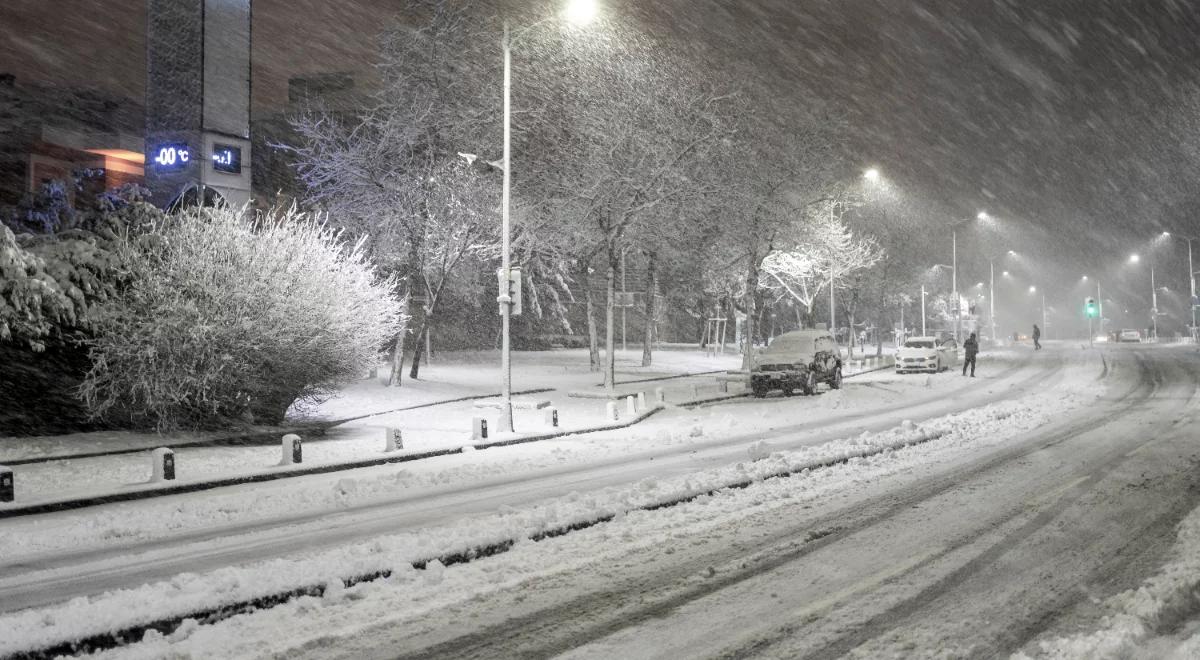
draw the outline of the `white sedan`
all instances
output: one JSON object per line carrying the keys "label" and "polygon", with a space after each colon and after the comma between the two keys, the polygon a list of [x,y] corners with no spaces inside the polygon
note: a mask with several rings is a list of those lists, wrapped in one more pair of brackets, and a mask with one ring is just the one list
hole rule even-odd
{"label": "white sedan", "polygon": [[914,337],[906,340],[903,346],[897,351],[895,364],[896,372],[901,373],[920,371],[936,373],[957,366],[958,362],[958,349],[957,342],[952,338],[943,340],[933,337]]}

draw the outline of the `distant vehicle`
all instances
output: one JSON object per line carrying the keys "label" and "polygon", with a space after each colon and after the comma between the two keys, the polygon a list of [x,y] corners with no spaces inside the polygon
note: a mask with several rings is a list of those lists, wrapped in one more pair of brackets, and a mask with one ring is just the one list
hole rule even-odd
{"label": "distant vehicle", "polygon": [[1117,341],[1122,342],[1142,342],[1141,331],[1134,329],[1122,329],[1119,333]]}
{"label": "distant vehicle", "polygon": [[958,362],[958,346],[956,341],[951,338],[941,340],[935,337],[913,337],[906,340],[903,346],[899,348],[896,355],[895,366],[897,373],[918,372],[931,372],[936,373],[957,366]]}
{"label": "distant vehicle", "polygon": [[753,356],[750,381],[753,394],[760,398],[772,389],[780,389],[788,397],[797,390],[807,395],[815,393],[818,383],[827,383],[833,390],[842,387],[842,372],[843,362],[838,344],[828,330],[799,330],[781,334]]}

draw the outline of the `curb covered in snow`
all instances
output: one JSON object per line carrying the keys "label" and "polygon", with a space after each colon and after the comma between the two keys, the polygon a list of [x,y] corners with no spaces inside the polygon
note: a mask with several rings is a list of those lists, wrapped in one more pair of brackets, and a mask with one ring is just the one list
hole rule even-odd
{"label": "curb covered in snow", "polygon": [[[931,441],[943,436],[946,431],[938,429],[927,431],[906,422],[897,429],[901,436],[893,441],[843,450],[835,455],[789,464],[780,469],[746,477],[622,510],[619,514],[610,513],[525,535],[411,562],[412,569],[422,570],[435,561],[445,566],[466,563],[506,552],[519,542],[526,540],[535,542],[564,535],[612,521],[618,515],[638,511],[655,511],[679,505],[727,490],[747,488],[755,483],[772,479],[790,477],[810,470],[834,466]],[[110,649],[141,640],[147,631],[154,630],[164,635],[170,635],[188,619],[203,624],[211,624],[241,614],[276,606],[302,596],[323,597],[331,582],[326,581],[173,617],[168,617],[150,622],[37,649],[19,652],[10,657],[31,660]],[[344,588],[390,577],[395,569],[384,569],[340,579]],[[755,460],[770,456],[769,447],[762,442],[750,447],[750,457]],[[663,408],[651,408],[641,418],[648,417]],[[626,426],[641,420],[635,419],[627,422]]]}
{"label": "curb covered in snow", "polygon": [[[328,429],[344,423],[381,415],[454,403],[498,397],[500,393],[475,395],[435,401],[344,418],[295,426],[280,426],[242,433],[236,433],[209,439],[168,443],[171,448],[258,444],[272,444],[278,442],[279,437],[290,432],[305,435],[315,433],[323,435]],[[144,447],[32,457],[21,459],[0,460],[0,464],[12,466],[119,455],[144,452],[154,447]],[[516,395],[537,394],[554,391],[552,387],[512,392]]]}
{"label": "curb covered in snow", "polygon": [[622,429],[638,423],[660,411],[662,407],[651,407],[625,422],[525,436],[485,443],[469,444],[459,447],[406,454],[390,455],[369,459],[314,465],[310,467],[287,469],[209,480],[166,485],[151,485],[128,491],[71,499],[45,501],[28,505],[0,506],[0,519],[78,509],[107,504],[201,491],[237,485],[262,482],[419,460],[461,453],[468,447],[477,450],[521,444],[580,434]]}

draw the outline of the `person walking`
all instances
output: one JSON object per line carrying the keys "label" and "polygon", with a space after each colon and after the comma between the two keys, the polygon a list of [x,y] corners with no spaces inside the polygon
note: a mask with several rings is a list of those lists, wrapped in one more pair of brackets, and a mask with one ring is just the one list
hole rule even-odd
{"label": "person walking", "polygon": [[963,376],[967,376],[967,367],[970,366],[970,377],[975,377],[976,358],[979,347],[978,341],[975,333],[971,333],[963,345],[965,352],[965,357],[963,365]]}
{"label": "person walking", "polygon": [[1033,326],[1032,337],[1034,345],[1035,350],[1040,350],[1042,347],[1040,343],[1041,330],[1035,323]]}

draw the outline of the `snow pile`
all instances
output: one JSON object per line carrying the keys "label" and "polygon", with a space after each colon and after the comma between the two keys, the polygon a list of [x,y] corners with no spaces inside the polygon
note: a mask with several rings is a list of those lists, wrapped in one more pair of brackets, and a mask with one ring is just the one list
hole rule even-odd
{"label": "snow pile", "polygon": [[[1171,645],[1173,640],[1159,638],[1160,634],[1166,636],[1168,630],[1200,612],[1200,509],[1196,509],[1181,522],[1172,560],[1138,588],[1126,591],[1110,598],[1105,605],[1114,613],[1103,618],[1098,631],[1042,642],[1035,658],[1058,659],[1115,659],[1137,657],[1167,657],[1161,647],[1154,653],[1144,653],[1145,647]],[[1169,657],[1182,659],[1200,657],[1200,632],[1177,647]],[[1030,656],[1020,653],[1013,658],[1030,660]]]}

